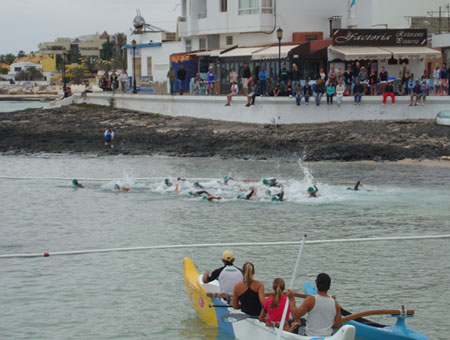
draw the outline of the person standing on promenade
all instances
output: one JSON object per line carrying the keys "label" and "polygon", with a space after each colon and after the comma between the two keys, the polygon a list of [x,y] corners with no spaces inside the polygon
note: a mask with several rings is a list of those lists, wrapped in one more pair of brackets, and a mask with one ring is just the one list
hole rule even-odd
{"label": "person standing on promenade", "polygon": [[352,69],[352,70],[353,81],[357,82],[356,81],[358,78],[359,74],[361,70],[360,62],[358,61],[356,61]]}
{"label": "person standing on promenade", "polygon": [[291,77],[292,83],[292,89],[294,93],[295,94],[302,90],[301,87],[300,83],[301,77],[300,71],[299,71],[297,66],[294,62],[292,65]]}
{"label": "person standing on promenade", "polygon": [[171,65],[170,68],[167,74],[167,78],[169,79],[170,93],[171,95],[175,95],[176,91],[175,89],[176,87],[176,83],[177,75],[175,71]]}
{"label": "person standing on promenade", "polygon": [[345,91],[347,95],[352,95],[352,88],[353,78],[353,74],[350,67],[348,67],[344,74]]}
{"label": "person standing on promenade", "polygon": [[325,73],[323,68],[320,68],[319,75],[320,80],[324,83],[327,79],[327,74]]}
{"label": "person standing on promenade", "polygon": [[328,74],[328,83],[331,83],[332,87],[333,86],[337,84],[337,75],[336,73],[334,64],[332,64],[330,70],[330,72]]}
{"label": "person standing on promenade", "polygon": [[121,91],[125,93],[127,88],[128,76],[125,70],[122,70],[121,75],[120,73],[119,79],[121,86]]}
{"label": "person standing on promenade", "polygon": [[435,65],[435,69],[433,73],[434,83],[434,95],[437,96],[439,92],[440,82],[440,66],[438,63]]}
{"label": "person standing on promenade", "polygon": [[375,96],[377,91],[378,78],[376,73],[374,69],[372,68],[370,72],[369,79],[370,94],[371,96]]}
{"label": "person standing on promenade", "polygon": [[316,105],[318,106],[320,105],[320,101],[323,95],[325,90],[324,85],[321,79],[318,79],[316,82],[315,88],[316,98]]}
{"label": "person standing on promenade", "polygon": [[355,85],[353,89],[354,97],[354,104],[356,105],[360,105],[361,103],[361,99],[364,92],[364,88],[361,84],[359,80],[356,80],[356,81]]}
{"label": "person standing on promenade", "polygon": [[242,81],[242,86],[244,93],[244,95],[248,95],[249,91],[248,93],[249,80],[251,77],[251,73],[250,69],[246,63],[243,64],[242,77],[241,75]]}
{"label": "person standing on promenade", "polygon": [[440,74],[440,95],[442,96],[446,94],[447,92],[447,71],[446,64],[444,63],[441,68],[440,71],[439,76]]}
{"label": "person standing on promenade", "polygon": [[387,97],[391,97],[392,103],[393,104],[395,104],[395,96],[393,87],[392,82],[393,81],[389,81],[385,87],[385,90],[383,94],[383,105],[385,105],[387,100]]}
{"label": "person standing on promenade", "polygon": [[212,66],[210,66],[207,75],[207,94],[215,94],[216,76]]}
{"label": "person standing on promenade", "polygon": [[383,65],[379,74],[379,82],[380,80],[379,87],[379,94],[382,95],[384,94],[388,79],[389,76],[387,71],[386,71],[384,66]]}
{"label": "person standing on promenade", "polygon": [[261,68],[258,74],[260,84],[261,92],[261,96],[265,96],[267,92],[267,71],[266,71],[264,66],[261,66]]}
{"label": "person standing on promenade", "polygon": [[231,295],[233,293],[234,287],[237,283],[242,282],[244,279],[243,275],[240,269],[234,265],[235,257],[232,251],[228,250],[225,250],[222,255],[222,261],[224,265],[211,273],[207,271],[203,274],[202,281],[205,284],[213,281],[217,279],[220,285],[220,293]]}
{"label": "person standing on promenade", "polygon": [[368,78],[368,73],[365,67],[361,67],[358,77],[358,79],[360,83],[363,87],[363,89],[362,93],[365,94],[366,94],[366,89]]}
{"label": "person standing on promenade", "polygon": [[281,80],[281,84],[283,88],[285,87],[288,81],[289,80],[291,79],[291,75],[285,63],[282,65],[282,68],[279,75],[279,79]]}
{"label": "person standing on promenade", "polygon": [[115,134],[111,127],[108,127],[105,132],[104,136],[105,146],[110,146],[111,148],[115,147],[113,146],[115,135]]}
{"label": "person standing on promenade", "polygon": [[403,62],[401,70],[399,71],[400,87],[400,91],[402,94],[403,95],[408,95],[408,83],[410,75],[410,71],[407,67],[407,64]]}
{"label": "person standing on promenade", "polygon": [[180,95],[183,95],[184,89],[184,85],[186,77],[186,70],[185,70],[183,65],[180,65],[177,73],[177,77],[180,85]]}
{"label": "person standing on promenade", "polygon": [[231,91],[227,96],[227,104],[226,102],[225,106],[230,106],[231,102],[233,96],[237,95],[239,91],[238,84],[237,86],[236,80],[233,80],[232,83],[231,87]]}
{"label": "person standing on promenade", "polygon": [[339,80],[338,84],[336,88],[336,95],[337,103],[338,107],[340,107],[342,102],[342,100],[345,90],[345,86],[343,84],[342,80]]}

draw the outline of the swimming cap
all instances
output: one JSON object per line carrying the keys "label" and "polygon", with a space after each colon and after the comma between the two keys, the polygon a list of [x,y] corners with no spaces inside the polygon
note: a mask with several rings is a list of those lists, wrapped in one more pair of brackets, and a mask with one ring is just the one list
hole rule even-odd
{"label": "swimming cap", "polygon": [[73,179],[72,182],[75,186],[76,185],[78,184],[78,180],[77,179]]}
{"label": "swimming cap", "polygon": [[239,195],[238,194],[237,199],[242,199],[243,197],[243,195]]}
{"label": "swimming cap", "polygon": [[198,181],[195,181],[194,184],[195,186],[199,186],[200,185]]}
{"label": "swimming cap", "polygon": [[316,190],[312,187],[309,187],[307,191],[312,193],[313,192]]}
{"label": "swimming cap", "polygon": [[266,190],[266,192],[264,192],[268,195],[271,195],[271,191],[270,190]]}
{"label": "swimming cap", "polygon": [[202,199],[204,200],[208,199],[208,196],[203,196]]}
{"label": "swimming cap", "polygon": [[169,179],[166,178],[164,181],[165,184],[168,185],[169,185]]}
{"label": "swimming cap", "polygon": [[280,201],[280,200],[277,196],[273,196],[271,200],[274,201]]}
{"label": "swimming cap", "polygon": [[229,176],[224,176],[224,180],[228,180],[229,178]]}
{"label": "swimming cap", "polygon": [[193,193],[192,192],[188,192],[189,195],[193,195]]}
{"label": "swimming cap", "polygon": [[269,183],[267,179],[263,179],[263,181],[262,181],[264,185],[267,185]]}
{"label": "swimming cap", "polygon": [[116,183],[114,188],[116,189],[120,189],[120,186],[117,184]]}

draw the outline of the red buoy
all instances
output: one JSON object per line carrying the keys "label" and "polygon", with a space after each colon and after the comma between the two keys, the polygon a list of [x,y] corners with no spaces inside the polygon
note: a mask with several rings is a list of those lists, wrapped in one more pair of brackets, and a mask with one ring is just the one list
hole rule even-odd
{"label": "red buoy", "polygon": [[49,257],[50,256],[48,252],[45,252],[44,255],[44,257]]}

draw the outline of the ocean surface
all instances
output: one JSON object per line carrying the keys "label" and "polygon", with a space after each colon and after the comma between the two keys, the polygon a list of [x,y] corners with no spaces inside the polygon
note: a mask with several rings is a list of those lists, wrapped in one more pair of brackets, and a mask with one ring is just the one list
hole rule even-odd
{"label": "ocean surface", "polygon": [[43,101],[0,101],[0,113],[5,112],[10,112],[22,110],[30,108],[41,108],[49,106],[49,102]]}
{"label": "ocean surface", "polygon": [[[300,241],[305,232],[311,240],[450,234],[450,169],[443,167],[389,164],[337,163],[324,162],[309,164],[298,162],[116,156],[106,157],[58,155],[0,156],[0,255],[160,245],[237,242]],[[211,247],[100,253],[29,258],[0,258],[0,339],[83,339],[173,339],[232,340],[229,336],[204,324],[196,315],[185,293],[183,278],[183,257],[191,257],[200,272],[221,266],[220,255],[226,247]],[[332,278],[331,294],[335,295],[342,306],[354,312],[372,309],[399,309],[402,305],[416,311],[415,317],[407,320],[408,326],[425,334],[431,339],[447,340],[449,329],[448,313],[450,302],[450,239],[426,239],[349,243],[310,244],[304,247],[294,289],[301,292],[305,280],[313,281],[319,272],[327,272]],[[256,266],[255,277],[264,282],[268,292],[275,276],[290,281],[299,246],[253,246],[249,247],[233,247],[237,266],[251,260]],[[251,186],[248,182],[230,181],[228,186],[221,184],[225,175],[238,179],[258,179],[275,177],[284,183],[286,202],[272,202],[261,182],[254,184],[258,190],[255,201],[243,201],[235,198]],[[210,192],[224,197],[218,203],[190,196],[195,178]],[[163,179],[188,178],[180,187],[180,194],[175,194],[163,184]],[[347,189],[351,185],[337,185],[332,182],[353,182],[360,179],[364,185],[358,193]],[[305,191],[312,183],[317,184],[321,197],[309,198]],[[393,325],[395,319],[388,316],[370,318],[376,321]],[[132,188],[128,193],[114,190],[115,183]],[[86,187],[77,189],[70,182],[75,178]]]}

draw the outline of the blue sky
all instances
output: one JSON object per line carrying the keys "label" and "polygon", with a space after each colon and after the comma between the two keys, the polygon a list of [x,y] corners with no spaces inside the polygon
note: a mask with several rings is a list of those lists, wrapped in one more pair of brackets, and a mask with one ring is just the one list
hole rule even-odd
{"label": "blue sky", "polygon": [[38,43],[46,41],[53,41],[58,37],[69,37],[73,38],[82,35],[106,31],[111,34],[119,32],[127,33],[132,26],[132,21],[136,13],[136,9],[140,9],[142,15],[147,22],[168,30],[175,31],[176,25],[176,18],[181,14],[180,6],[176,6],[182,0],[51,0],[0,0],[0,54],[12,53],[16,55],[20,49],[29,52],[38,50]]}

